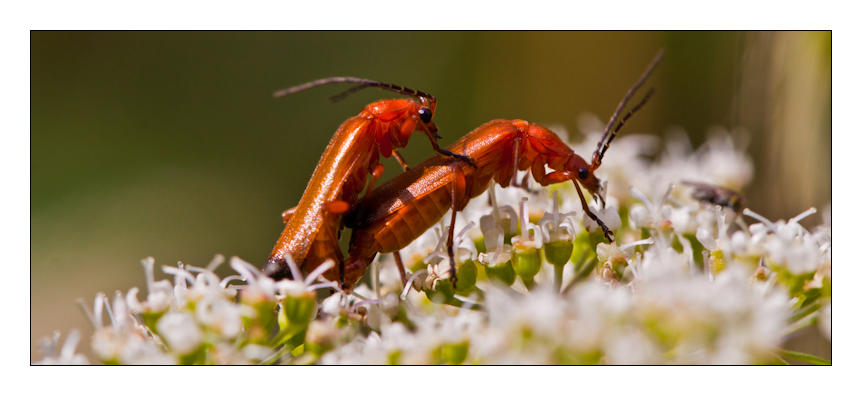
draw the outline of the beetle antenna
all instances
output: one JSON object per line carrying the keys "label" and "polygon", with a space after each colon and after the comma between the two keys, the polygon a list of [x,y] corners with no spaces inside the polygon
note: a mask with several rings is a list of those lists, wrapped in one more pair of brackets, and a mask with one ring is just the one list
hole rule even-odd
{"label": "beetle antenna", "polygon": [[[625,106],[637,90],[643,85],[646,80],[652,73],[657,65],[663,57],[665,52],[661,48],[645,71],[634,85],[629,90],[617,107],[605,128],[603,135],[599,142],[592,159],[592,168],[595,169],[601,164],[601,159],[604,153],[603,146],[607,149],[607,144],[613,139],[613,135],[608,139],[608,134]],[[613,132],[615,135],[619,128],[616,128]],[[605,142],[607,138],[608,143]]]}
{"label": "beetle antenna", "polygon": [[417,98],[426,98],[432,101],[437,101],[432,95],[405,87],[387,83],[353,77],[332,77],[312,81],[302,84],[277,91],[273,94],[273,98],[277,98],[295,93],[319,86],[330,84],[343,83],[358,84],[358,86],[352,88],[340,94],[330,98],[331,102],[336,102],[358,91],[368,87],[373,87],[382,89]]}
{"label": "beetle antenna", "polygon": [[337,95],[335,95],[329,98],[330,103],[335,103],[342,100],[351,95],[363,89],[370,87],[370,85],[362,84],[363,85],[358,85],[347,90]]}
{"label": "beetle antenna", "polygon": [[598,157],[594,157],[591,167],[592,171],[596,169],[601,165],[601,161],[610,144],[617,135],[618,131],[624,126],[626,121],[636,112],[642,108],[655,92],[655,89],[651,88],[640,102],[633,108],[621,119],[603,147],[602,147],[600,152],[597,150]]}

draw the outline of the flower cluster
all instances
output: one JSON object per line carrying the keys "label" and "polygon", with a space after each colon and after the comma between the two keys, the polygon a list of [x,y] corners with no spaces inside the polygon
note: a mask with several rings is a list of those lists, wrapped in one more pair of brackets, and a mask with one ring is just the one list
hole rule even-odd
{"label": "flower cluster", "polygon": [[[296,280],[272,281],[250,264],[234,257],[229,264],[239,274],[220,279],[212,272],[224,260],[219,256],[204,268],[182,265],[162,268],[173,280],[154,281],[152,257],[142,261],[148,276],[146,300],[140,302],[137,288],[115,295],[112,303],[101,293],[88,313],[95,329],[91,344],[95,355],[104,363],[129,364],[734,364],[785,363],[784,357],[822,363],[822,359],[781,349],[785,335],[815,323],[827,338],[831,337],[831,213],[826,207],[823,224],[809,232],[798,221],[817,212],[813,208],[787,221],[772,221],[741,206],[744,201],[736,191],[752,180],[752,162],[725,132],[714,131],[705,145],[694,151],[683,134],[671,137],[663,147],[658,138],[633,135],[617,138],[597,176],[609,182],[604,204],[590,209],[616,236],[616,242],[608,244],[597,224],[585,213],[572,184],[504,189],[493,185],[485,197],[476,198],[456,217],[452,261],[447,252],[447,219],[400,252],[407,270],[405,286],[390,254],[372,263],[367,281],[348,294],[319,276],[334,264],[324,264],[303,278],[298,268],[288,260]],[[45,346],[45,364],[87,364],[87,359],[74,353],[79,333],[72,332],[59,353],[56,336]],[[589,153],[598,139],[596,131],[575,152]],[[586,130],[597,129],[595,119],[583,120]],[[317,289],[331,289],[332,295],[318,297]]]}
{"label": "flower cluster", "polygon": [[[162,266],[163,273],[173,276],[174,280],[154,280],[154,258],[142,260],[147,278],[147,296],[140,302],[136,286],[124,294],[118,290],[112,303],[104,294],[97,294],[92,310],[79,301],[95,330],[91,343],[94,354],[105,364],[251,364],[277,361],[285,348],[289,352],[303,341],[308,325],[317,313],[317,289],[337,287],[334,283],[314,283],[316,278],[334,264],[323,264],[304,280],[294,264],[295,279],[276,282],[260,273],[256,267],[235,257],[231,259],[230,266],[238,273],[219,280],[214,271],[225,259],[219,255],[204,268],[180,264],[176,267]],[[61,352],[56,354],[57,333],[52,342],[46,342],[46,358],[37,364],[87,364],[87,359],[81,355],[72,355],[79,336],[76,332],[70,334]],[[233,285],[232,281],[245,281],[244,285]]]}

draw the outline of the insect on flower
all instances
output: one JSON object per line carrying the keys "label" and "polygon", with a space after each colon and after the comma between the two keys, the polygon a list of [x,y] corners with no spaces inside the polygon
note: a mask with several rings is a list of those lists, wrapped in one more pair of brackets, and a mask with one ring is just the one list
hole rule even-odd
{"label": "insect on flower", "polygon": [[692,197],[702,202],[708,203],[725,207],[732,209],[735,213],[740,213],[747,203],[744,196],[738,192],[731,189],[710,184],[687,181],[683,181],[683,184],[693,187]]}
{"label": "insect on flower", "polygon": [[[463,210],[469,201],[484,192],[493,180],[505,187],[515,183],[516,170],[529,170],[536,182],[544,186],[570,181],[575,184],[584,212],[600,226],[606,238],[613,242],[613,232],[591,211],[580,188],[582,186],[595,197],[601,200],[601,183],[594,173],[614,137],[632,114],[642,107],[652,94],[652,90],[616,124],[617,119],[629,100],[652,72],[664,54],[660,52],[637,82],[628,92],[613,114],[589,164],[555,134],[546,128],[523,120],[493,120],[479,127],[447,148],[451,151],[472,158],[477,166],[471,168],[455,158],[437,155],[389,181],[367,194],[358,204],[356,210],[345,218],[346,225],[354,230],[351,236],[348,258],[344,266],[343,287],[355,284],[378,253],[397,252],[438,222],[449,209],[453,210],[447,245],[450,258],[450,274],[454,279],[455,270],[453,247],[455,212]],[[546,173],[546,166],[554,171]]]}
{"label": "insect on flower", "polygon": [[[374,87],[410,96],[416,99],[386,99],[369,104],[359,114],[345,121],[338,129],[324,152],[298,205],[282,213],[285,227],[264,267],[264,272],[275,279],[290,278],[291,274],[285,259],[288,254],[304,271],[311,272],[329,258],[341,264],[344,260],[337,244],[341,230],[341,217],[352,210],[362,189],[366,188],[367,174],[373,175],[367,191],[372,189],[375,180],[383,174],[383,166],[378,163],[380,155],[387,158],[394,155],[406,170],[408,165],[395,150],[405,147],[413,130],[419,130],[428,137],[434,150],[445,157],[472,164],[468,157],[441,149],[437,144],[437,128],[432,120],[436,105],[435,97],[426,93],[395,85],[351,77],[335,77],[314,81],[276,92],[276,98],[326,84],[349,83],[358,85],[330,99],[336,101],[366,87]],[[336,267],[323,275],[335,281],[338,272]]]}

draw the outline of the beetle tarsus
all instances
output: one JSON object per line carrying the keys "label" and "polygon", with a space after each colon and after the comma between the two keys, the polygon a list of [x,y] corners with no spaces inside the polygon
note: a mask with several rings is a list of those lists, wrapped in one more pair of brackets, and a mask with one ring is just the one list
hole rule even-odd
{"label": "beetle tarsus", "polygon": [[440,149],[439,152],[444,155],[456,158],[467,163],[473,167],[474,169],[478,169],[478,168],[474,160],[470,157],[465,155],[454,153],[450,151],[444,149]]}
{"label": "beetle tarsus", "polygon": [[616,240],[613,238],[614,233],[606,226],[604,222],[600,219],[590,210],[586,210],[586,214],[595,222],[599,225],[602,230],[605,237],[612,243]]}

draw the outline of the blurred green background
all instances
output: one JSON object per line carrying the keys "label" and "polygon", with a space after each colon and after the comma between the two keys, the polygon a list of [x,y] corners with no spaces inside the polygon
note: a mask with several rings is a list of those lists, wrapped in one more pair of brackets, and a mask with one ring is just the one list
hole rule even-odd
{"label": "blurred green background", "polygon": [[[139,260],[153,255],[158,266],[185,263],[203,266],[218,252],[262,265],[283,228],[279,213],[297,203],[322,151],[340,123],[374,100],[395,97],[392,93],[368,89],[334,105],[326,99],[347,87],[325,87],[276,100],[271,95],[275,90],[319,78],[346,75],[380,80],[428,92],[439,98],[435,119],[445,146],[491,118],[522,119],[546,125],[563,125],[579,140],[576,119],[584,112],[606,119],[660,47],[668,54],[648,84],[659,92],[623,133],[663,133],[673,126],[683,127],[696,147],[704,141],[708,127],[745,128],[750,132],[749,152],[755,161],[755,180],[744,192],[752,209],[770,218],[789,218],[812,206],[820,208],[831,201],[831,32],[306,32],[32,32],[31,41],[31,359],[39,358],[38,341],[55,330],[82,329],[86,337],[93,332],[73,301],[82,296],[91,305],[95,293],[140,287],[145,298],[145,278]],[[426,139],[418,135],[403,153],[412,165],[432,154]],[[829,347],[815,336],[796,339],[797,351]],[[387,178],[397,173],[397,163],[386,159]],[[819,216],[806,219],[808,226],[821,223]],[[86,340],[78,350],[89,352]]]}

